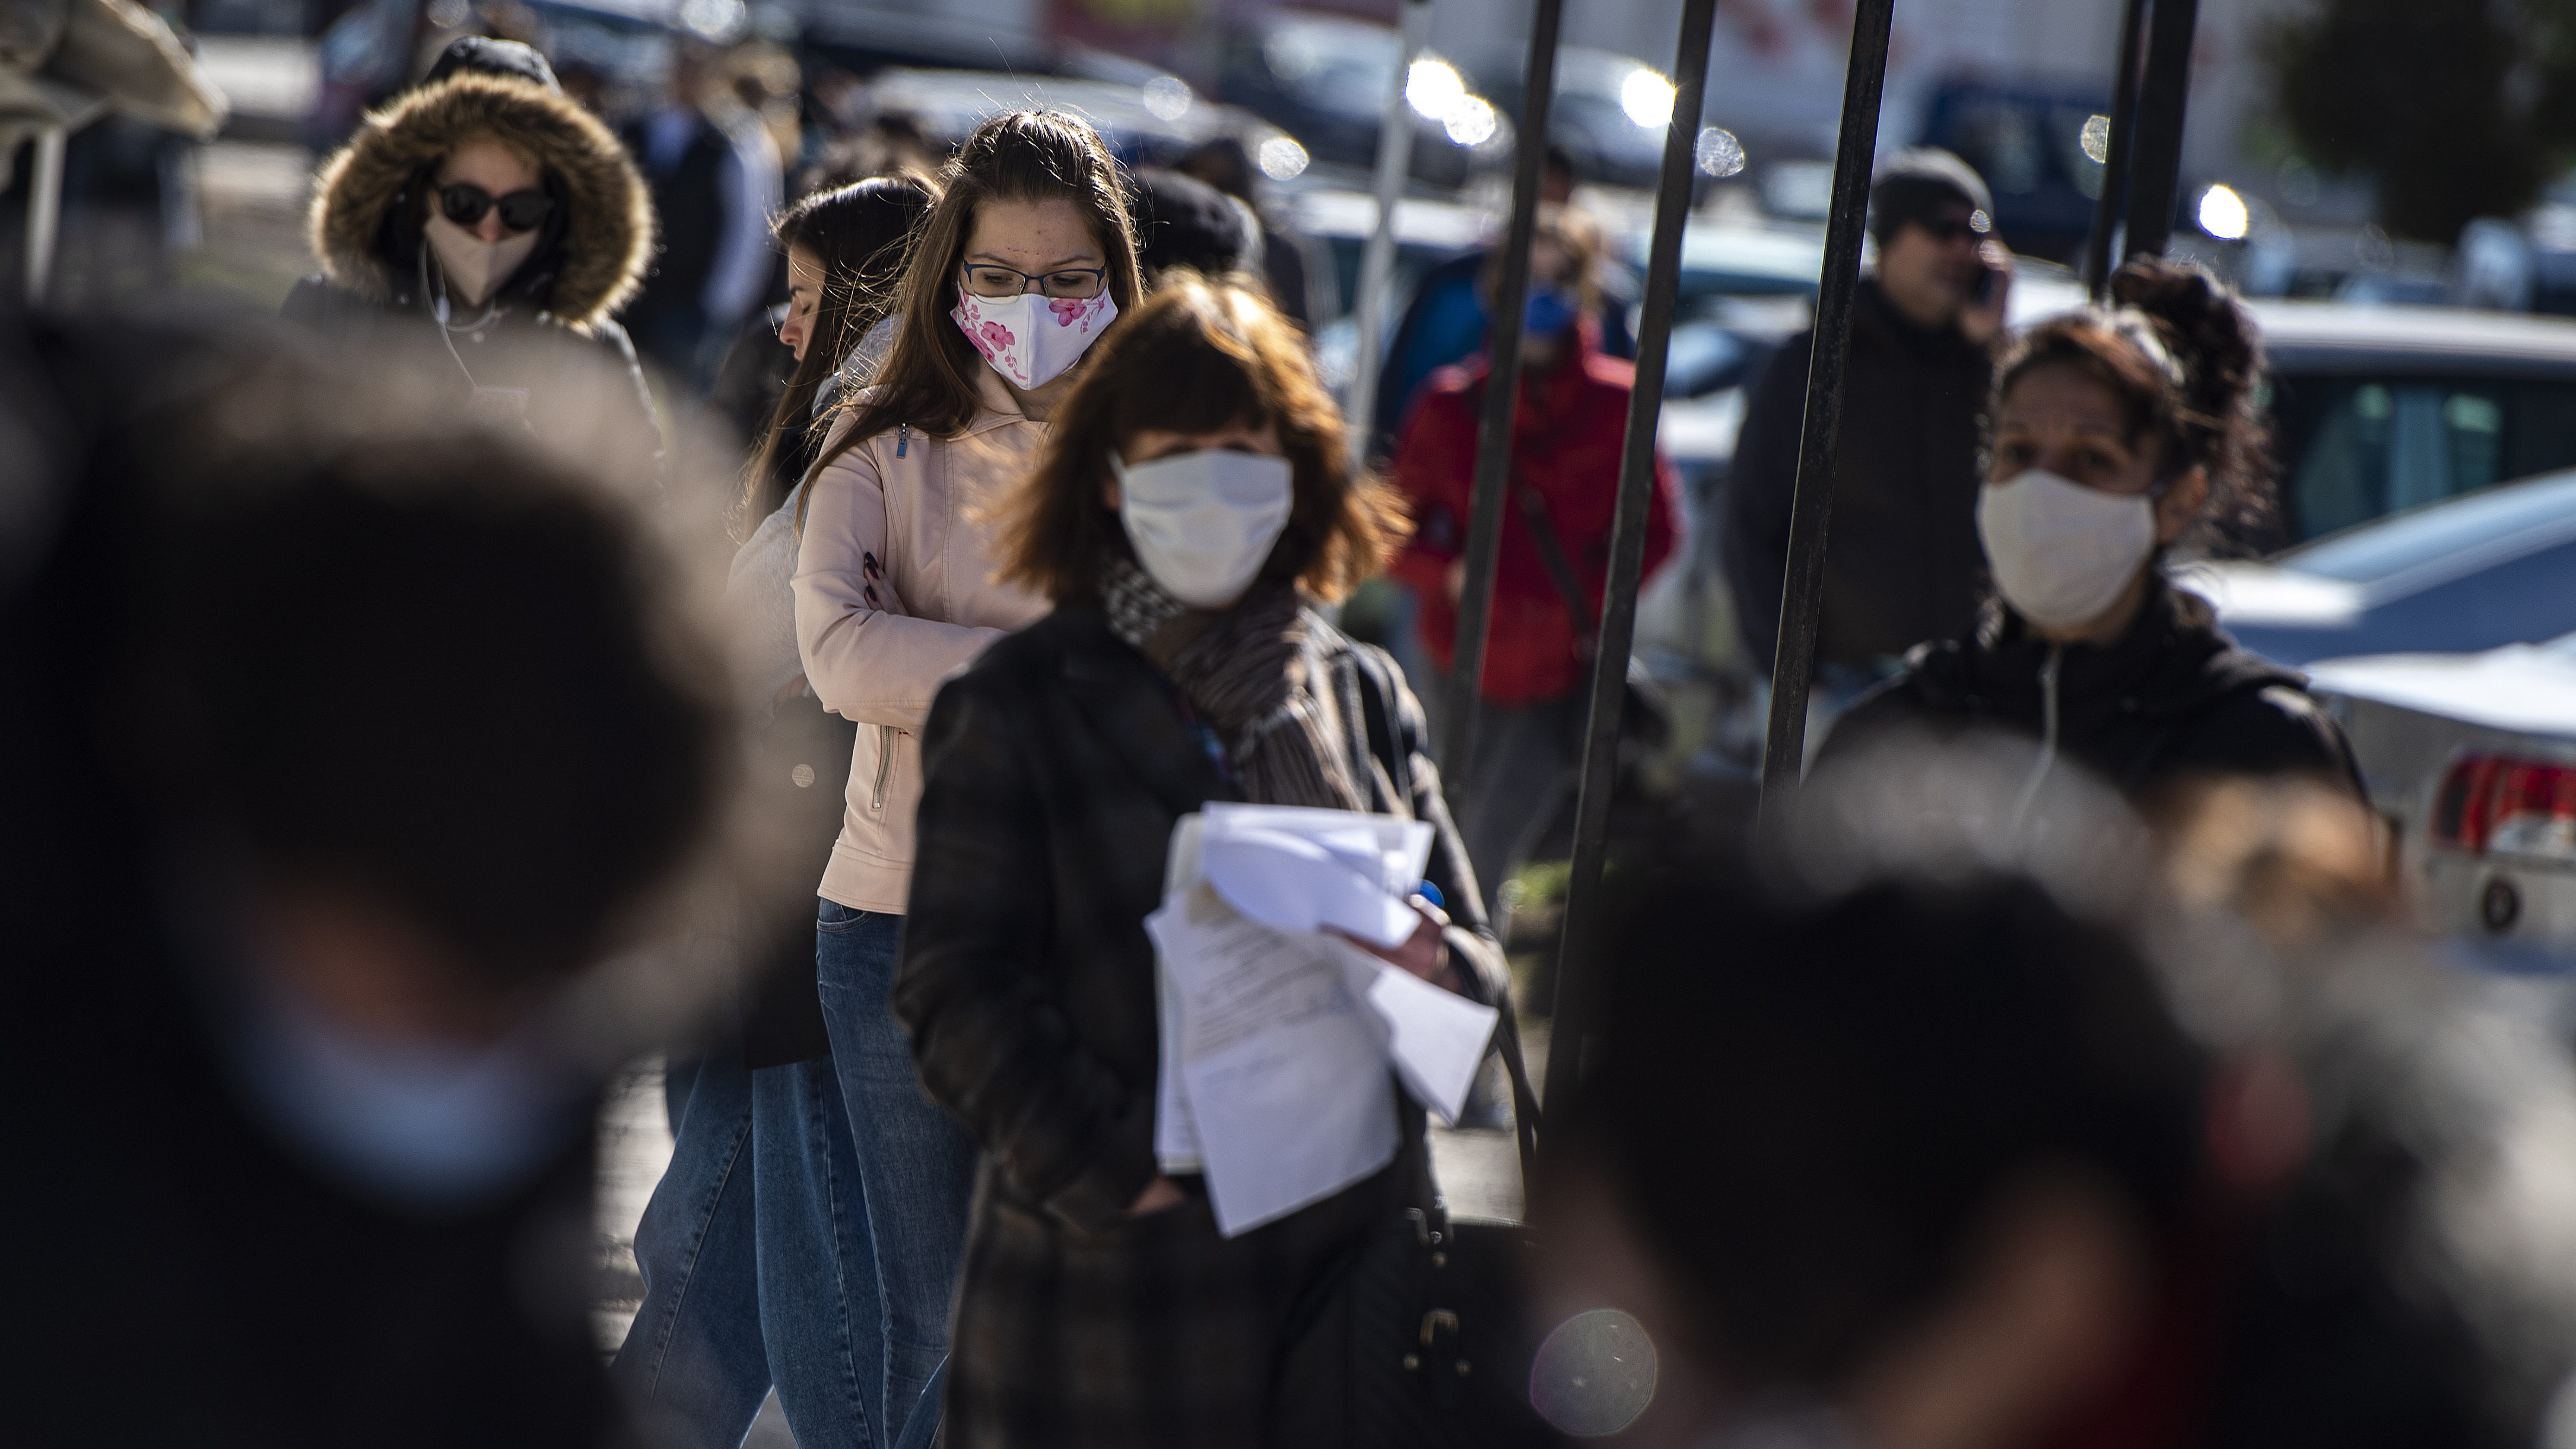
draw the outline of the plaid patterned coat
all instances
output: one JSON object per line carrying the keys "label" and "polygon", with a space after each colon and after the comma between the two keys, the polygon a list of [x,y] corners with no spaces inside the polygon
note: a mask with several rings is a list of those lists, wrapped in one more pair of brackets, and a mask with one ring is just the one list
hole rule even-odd
{"label": "plaid patterned coat", "polygon": [[[926,782],[895,1011],[908,1028],[926,1088],[965,1121],[984,1150],[954,1325],[944,1442],[958,1449],[1029,1445],[1212,1449],[1257,1445],[1284,1318],[1299,1293],[1367,1226],[1428,1194],[1420,1109],[1399,1097],[1411,1149],[1380,1176],[1232,1241],[1221,1239],[1196,1179],[1186,1205],[1137,1220],[1121,1214],[1158,1172],[1151,1143],[1158,1046],[1153,951],[1142,922],[1159,904],[1169,834],[1179,816],[1235,795],[1190,731],[1171,685],[1091,607],[1068,606],[994,646],[939,694],[924,735]],[[1438,831],[1428,873],[1458,917],[1448,939],[1472,990],[1490,1000],[1505,978],[1428,753],[1420,708],[1391,660],[1315,621],[1311,661],[1340,698],[1380,810],[1428,819]]]}

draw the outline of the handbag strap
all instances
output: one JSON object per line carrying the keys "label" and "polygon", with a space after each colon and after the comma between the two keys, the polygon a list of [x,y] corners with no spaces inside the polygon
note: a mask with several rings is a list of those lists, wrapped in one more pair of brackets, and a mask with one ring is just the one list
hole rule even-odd
{"label": "handbag strap", "polygon": [[[1599,628],[1591,605],[1583,590],[1539,490],[1525,477],[1515,448],[1510,459],[1509,474],[1511,494],[1531,534],[1543,568],[1575,625],[1577,650],[1588,660],[1597,649]],[[1467,394],[1471,420],[1481,424],[1485,398],[1485,382],[1479,381]]]}
{"label": "handbag strap", "polygon": [[[1525,1197],[1532,1181],[1541,1115],[1540,1105],[1525,1065],[1515,1007],[1507,985],[1495,1005],[1499,1015],[1496,1030],[1500,1052],[1512,1086],[1517,1153]],[[1374,678],[1356,689],[1367,749],[1387,768],[1390,784],[1399,781],[1410,799],[1410,759],[1399,759],[1391,721],[1387,718],[1385,681]],[[1368,658],[1363,651],[1354,650],[1345,656],[1355,662],[1354,675],[1370,666],[1358,662]]]}

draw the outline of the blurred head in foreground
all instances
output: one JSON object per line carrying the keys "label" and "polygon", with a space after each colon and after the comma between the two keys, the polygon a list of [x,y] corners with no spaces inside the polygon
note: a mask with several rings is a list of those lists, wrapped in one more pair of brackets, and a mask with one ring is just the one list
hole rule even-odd
{"label": "blurred head in foreground", "polygon": [[99,458],[122,520],[113,556],[99,561],[123,607],[108,640],[103,723],[121,786],[144,806],[212,1028],[254,1110],[326,1174],[383,1197],[420,1202],[480,1201],[520,1180],[574,1127],[551,1110],[588,1088],[549,1037],[568,1033],[564,995],[585,972],[664,925],[653,913],[717,815],[726,728],[714,702],[720,664],[673,602],[684,594],[640,514],[569,460],[517,435],[448,418],[424,430],[399,391],[370,399],[339,388],[318,405],[306,365],[272,358],[135,428]]}
{"label": "blurred head in foreground", "polygon": [[[2025,876],[1972,869],[1942,877],[1887,873],[1832,891],[1761,888],[1723,862],[1654,866],[1627,880],[1599,954],[1599,1032],[1537,1203],[1554,1247],[1553,1316],[1607,1307],[1635,1315],[1627,1330],[1601,1329],[1598,1313],[1570,1319],[1542,1353],[1535,1392],[1559,1426],[1598,1434],[1653,1405],[1633,1442],[1706,1444],[1712,1428],[1921,1449],[2023,1443],[2063,1420],[2114,1376],[2151,1316],[2160,1259],[2186,1199],[2196,1159],[2202,1062],[2167,1012],[2140,956],[2117,933],[2075,917]],[[1622,1330],[1652,1339],[1622,1361],[1663,1365],[1606,1392],[1616,1375],[1564,1371]]]}
{"label": "blurred head in foreground", "polygon": [[33,566],[0,584],[0,753],[40,766],[0,773],[0,919],[14,989],[2,1059],[22,1075],[11,1139],[78,1188],[22,1200],[39,1254],[13,1304],[48,1331],[14,1365],[83,1422],[35,1441],[71,1442],[109,1412],[125,1437],[152,1442],[406,1445],[606,1442],[615,1414],[594,1343],[591,1125],[606,1066],[642,1046],[623,1034],[645,989],[694,969],[664,943],[726,801],[727,729],[712,657],[675,602],[692,596],[636,510],[521,431],[490,431],[297,358],[251,320],[170,311],[40,330],[37,400],[70,437],[47,484]]}

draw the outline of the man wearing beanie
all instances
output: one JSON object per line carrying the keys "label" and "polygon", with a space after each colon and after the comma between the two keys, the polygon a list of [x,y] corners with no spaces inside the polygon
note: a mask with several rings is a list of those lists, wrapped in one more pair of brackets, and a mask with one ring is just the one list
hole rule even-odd
{"label": "man wearing beanie", "polygon": [[[1987,567],[1974,525],[1981,418],[1991,380],[1991,346],[2000,330],[2009,270],[1988,277],[1990,262],[2008,268],[2001,246],[1988,247],[1992,207],[1986,184],[1964,161],[1944,150],[1903,151],[1881,170],[1871,192],[1869,227],[1877,246],[1876,267],[1860,284],[1846,369],[1813,698],[1835,708],[1895,668],[1903,651],[1921,640],[1965,635],[1971,627]],[[1753,389],[1735,453],[1726,499],[1722,551],[1744,641],[1766,674],[1776,649],[1813,335],[1812,329],[1790,338]]]}

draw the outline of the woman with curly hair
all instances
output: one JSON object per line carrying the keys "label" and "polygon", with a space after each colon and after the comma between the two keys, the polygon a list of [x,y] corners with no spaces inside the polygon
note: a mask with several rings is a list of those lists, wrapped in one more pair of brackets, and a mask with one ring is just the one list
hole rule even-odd
{"label": "woman with curly hair", "polygon": [[2035,326],[2004,357],[1989,413],[1987,471],[1975,514],[1997,593],[1972,636],[1916,646],[1904,672],[1863,698],[1837,725],[1817,763],[1820,769],[1900,730],[1952,735],[1978,726],[2038,739],[2030,796],[2062,755],[2146,805],[2197,776],[2306,774],[2359,794],[2347,742],[2306,691],[2304,677],[2241,649],[2218,627],[2211,604],[2167,580],[2166,552],[2180,544],[2204,548],[2259,527],[2270,515],[2275,481],[2254,394],[2263,369],[2254,322],[2224,286],[2197,269],[2141,259],[2113,277],[2111,308],[2088,308]]}

